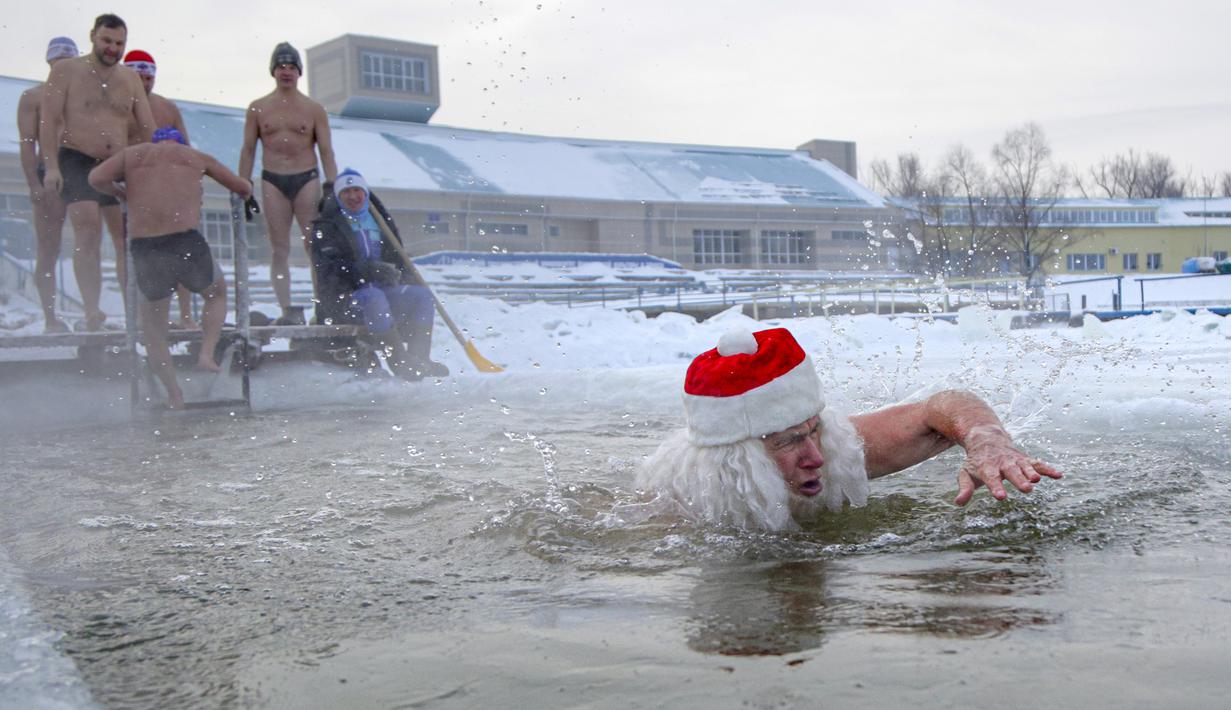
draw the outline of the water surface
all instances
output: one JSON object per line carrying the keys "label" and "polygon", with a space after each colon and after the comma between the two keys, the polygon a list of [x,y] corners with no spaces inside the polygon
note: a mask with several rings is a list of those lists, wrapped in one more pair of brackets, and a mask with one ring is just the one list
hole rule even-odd
{"label": "water surface", "polygon": [[76,664],[93,698],[104,707],[491,707],[584,705],[638,707],[983,706],[1223,707],[1231,612],[1228,440],[1198,415],[1166,429],[1075,424],[1063,402],[1050,402],[1021,440],[1034,452],[1058,463],[1070,476],[999,505],[982,494],[966,510],[950,506],[960,454],[952,453],[874,485],[869,506],[825,517],[798,534],[771,534],[700,528],[656,516],[630,488],[633,467],[677,421],[669,404],[592,402],[576,381],[569,397],[537,393],[530,382],[506,402],[426,384],[401,388],[365,404],[110,424],[6,437],[1,537],[39,615],[62,635],[56,647]]}

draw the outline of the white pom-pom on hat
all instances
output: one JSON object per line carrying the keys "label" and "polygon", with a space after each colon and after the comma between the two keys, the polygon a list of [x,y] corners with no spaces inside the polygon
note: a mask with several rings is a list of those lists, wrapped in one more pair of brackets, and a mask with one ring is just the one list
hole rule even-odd
{"label": "white pom-pom on hat", "polygon": [[810,359],[790,333],[784,327],[751,333],[745,329],[730,331],[722,336],[717,347],[698,355],[689,367],[684,384],[684,405],[690,440],[695,444],[708,446],[727,444],[780,431],[807,421],[823,409],[824,403],[817,374]]}
{"label": "white pom-pom on hat", "polygon": [[722,335],[719,340],[717,347],[718,354],[725,357],[737,354],[755,354],[758,349],[757,340],[751,331],[744,329],[733,329]]}

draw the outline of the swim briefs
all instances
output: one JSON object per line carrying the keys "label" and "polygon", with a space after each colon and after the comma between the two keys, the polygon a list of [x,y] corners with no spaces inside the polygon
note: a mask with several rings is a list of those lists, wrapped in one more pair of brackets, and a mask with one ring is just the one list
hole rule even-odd
{"label": "swim briefs", "polygon": [[262,170],[262,179],[275,187],[289,200],[293,202],[295,198],[305,185],[317,178],[320,172],[315,167],[306,171],[293,174],[284,174],[274,173],[267,170]]}
{"label": "swim briefs", "polygon": [[113,196],[106,195],[94,189],[88,182],[88,175],[93,168],[102,163],[104,159],[93,157],[74,149],[62,146],[58,150],[59,167],[62,177],[61,196],[65,205],[85,201],[95,201],[101,206],[119,205],[119,200]]}
{"label": "swim briefs", "polygon": [[160,236],[130,239],[130,243],[138,286],[146,300],[155,301],[170,298],[178,282],[192,291],[199,293],[205,290],[222,275],[213,259],[206,241],[198,231],[194,229]]}

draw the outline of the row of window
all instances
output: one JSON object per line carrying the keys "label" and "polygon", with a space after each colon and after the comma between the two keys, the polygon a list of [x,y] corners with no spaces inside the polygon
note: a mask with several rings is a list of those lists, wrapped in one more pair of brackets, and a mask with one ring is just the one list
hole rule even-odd
{"label": "row of window", "polygon": [[385,90],[403,93],[422,94],[429,94],[428,65],[424,59],[385,54],[374,52],[362,51],[360,77],[363,88]]}
{"label": "row of window", "polygon": [[[1040,215],[1033,215],[1031,220],[1037,220],[1041,224],[1056,226],[1072,226],[1086,224],[1158,224],[1157,211],[1149,209],[1091,209],[1053,208]],[[990,207],[977,210],[980,224],[1013,224],[1021,221],[1021,214],[1013,208],[1001,207]],[[943,217],[946,224],[964,224],[970,222],[970,209],[963,207],[944,208]]]}
{"label": "row of window", "polygon": [[[711,229],[693,229],[692,233],[694,262],[700,265],[735,265],[747,263],[743,245],[750,235],[749,230]],[[759,244],[759,263],[767,265],[788,264],[802,264],[808,261],[814,238],[814,232],[798,230],[761,230]],[[852,232],[865,238],[864,232]]]}
{"label": "row of window", "polygon": [[[1093,271],[1099,272],[1106,271],[1106,255],[1101,253],[1092,253],[1088,254],[1067,254],[1066,259],[1067,270],[1072,272]],[[1122,255],[1122,261],[1123,271],[1139,271],[1139,255],[1135,253],[1127,253]],[[1151,271],[1160,271],[1163,267],[1162,253],[1147,253],[1146,258],[1146,270]]]}

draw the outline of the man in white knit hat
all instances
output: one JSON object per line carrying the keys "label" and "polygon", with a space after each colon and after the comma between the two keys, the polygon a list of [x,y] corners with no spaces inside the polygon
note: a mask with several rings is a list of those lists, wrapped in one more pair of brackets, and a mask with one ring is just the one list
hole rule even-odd
{"label": "man in white knit hat", "polygon": [[813,363],[786,328],[752,332],[737,329],[722,336],[717,347],[698,356],[689,367],[685,381],[684,401],[687,426],[669,437],[643,465],[637,476],[637,488],[675,502],[685,516],[706,522],[754,529],[791,530],[824,507],[833,510],[867,503],[868,479],[903,470],[960,444],[968,457],[958,473],[957,505],[966,505],[978,486],[986,486],[997,500],[1007,498],[1004,481],[1026,494],[1044,477],[1061,478],[1060,471],[1019,451],[991,407],[970,393],[948,390],[923,400],[850,417],[826,407]]}

